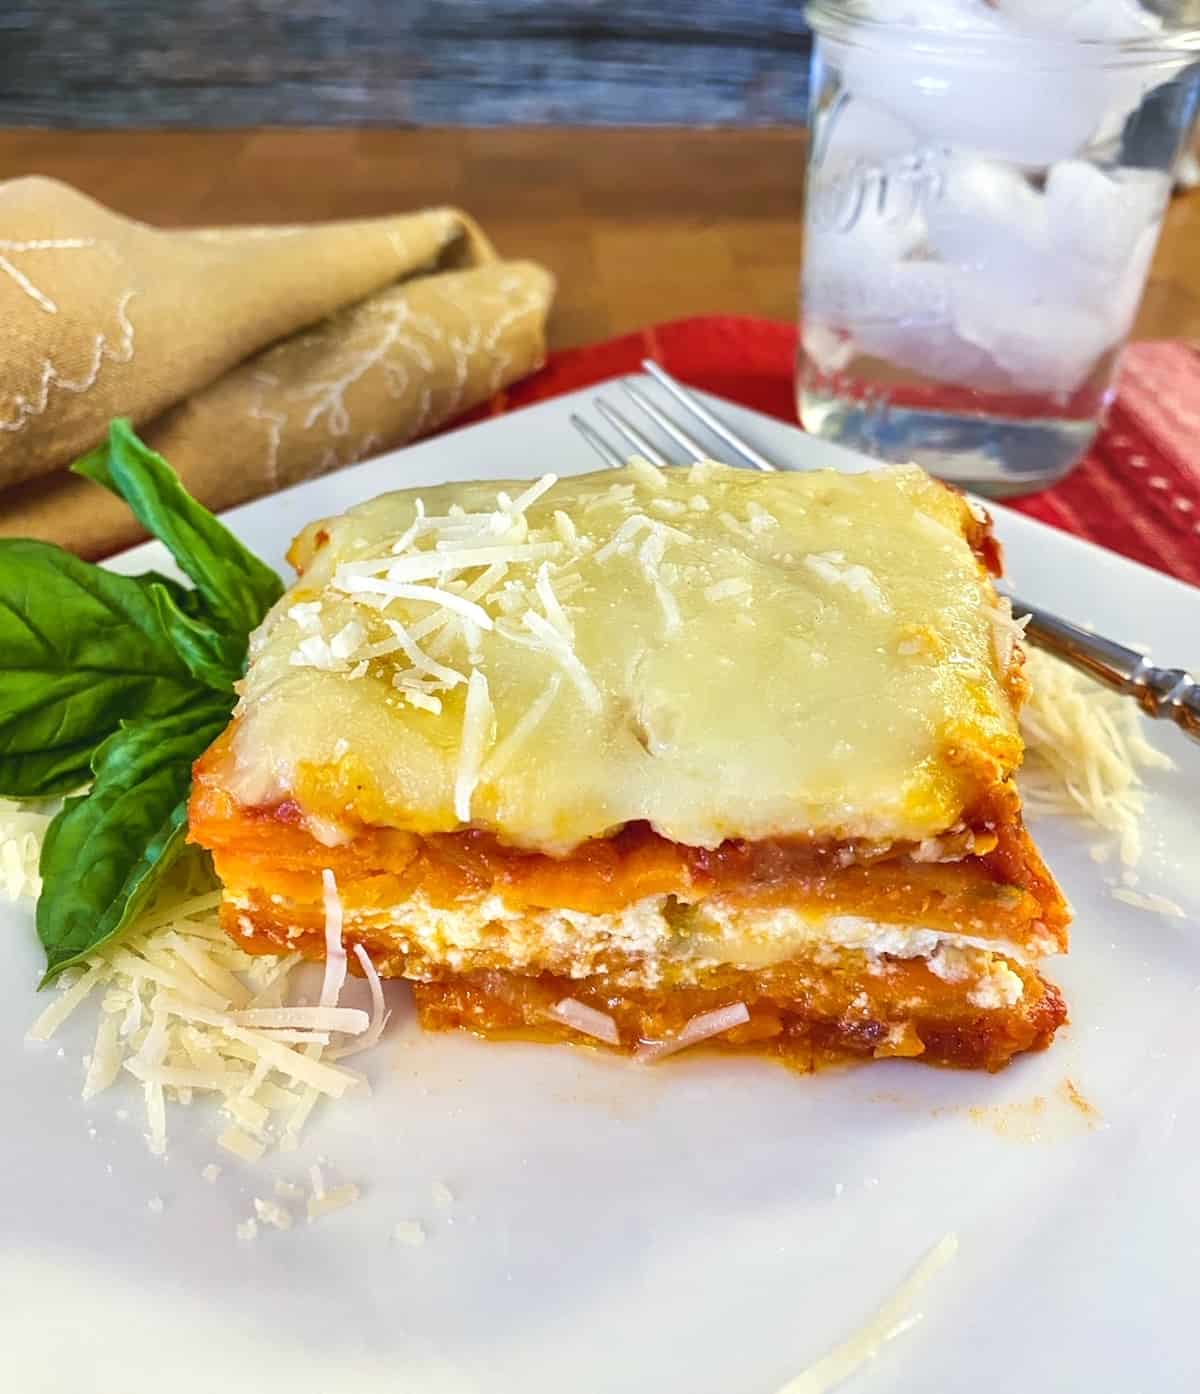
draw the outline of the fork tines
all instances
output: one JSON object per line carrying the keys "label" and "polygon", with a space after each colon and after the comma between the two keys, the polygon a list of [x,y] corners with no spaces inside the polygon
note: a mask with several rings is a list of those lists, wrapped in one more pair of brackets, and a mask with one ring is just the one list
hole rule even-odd
{"label": "fork tines", "polygon": [[[773,471],[776,467],[718,417],[694,394],[652,360],[642,361],[642,368],[699,424],[748,463],[763,471]],[[634,383],[622,381],[620,385],[631,401],[683,454],[685,460],[696,461],[714,457],[713,451]],[[602,397],[593,399],[597,412],[624,443],[656,465],[663,466],[674,462],[628,416]],[[573,412],[570,421],[584,439],[608,465],[623,465],[627,457],[579,414]]]}

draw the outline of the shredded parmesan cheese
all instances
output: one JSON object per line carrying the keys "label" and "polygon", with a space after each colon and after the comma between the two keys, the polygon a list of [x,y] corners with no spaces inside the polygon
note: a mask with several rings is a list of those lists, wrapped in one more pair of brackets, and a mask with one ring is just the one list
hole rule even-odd
{"label": "shredded parmesan cheese", "polygon": [[508,507],[507,511],[519,515],[523,515],[529,507],[551,489],[558,481],[558,476],[548,472],[518,496]]}
{"label": "shredded parmesan cheese", "polygon": [[956,1234],[948,1234],[925,1256],[902,1284],[859,1331],[781,1388],[777,1394],[827,1394],[876,1357],[888,1342],[908,1330],[920,1320],[922,1314],[912,1310],[928,1283],[957,1254],[958,1242]]}
{"label": "shredded parmesan cheese", "polygon": [[435,715],[441,714],[443,704],[439,698],[416,690],[405,688],[403,692],[404,699],[415,708],[427,711]]}
{"label": "shredded parmesan cheese", "polygon": [[1124,886],[1112,888],[1111,893],[1113,898],[1134,908],[1175,918],[1186,918],[1186,912],[1181,906],[1165,897],[1154,893],[1140,892]]}
{"label": "shredded parmesan cheese", "polygon": [[410,1247],[419,1247],[425,1243],[426,1235],[423,1225],[419,1221],[411,1220],[397,1222],[393,1227],[392,1236],[397,1243]]}
{"label": "shredded parmesan cheese", "polygon": [[542,603],[546,618],[563,636],[568,643],[574,643],[574,627],[562,607],[552,585],[547,564],[543,563],[539,568],[536,583],[536,592]]}
{"label": "shredded parmesan cheese", "polygon": [[417,497],[414,504],[414,515],[412,523],[396,540],[392,545],[391,549],[392,553],[397,555],[405,552],[420,531],[425,517],[425,506],[422,498]]}
{"label": "shredded parmesan cheese", "polygon": [[325,920],[324,930],[325,942],[325,965],[320,1000],[321,1007],[332,1007],[336,1005],[346,976],[347,958],[342,937],[344,915],[334,873],[330,868],[324,868],[322,874]]}
{"label": "shredded parmesan cheese", "polygon": [[997,604],[988,611],[992,624],[993,646],[998,666],[1002,673],[1008,669],[1017,653],[1022,651],[1021,641],[1032,616],[1026,615],[1019,620],[1014,619],[1010,599],[1000,594],[997,598]]}
{"label": "shredded parmesan cheese", "polygon": [[823,580],[830,584],[841,586],[862,597],[868,607],[882,614],[890,613],[891,607],[874,574],[861,564],[848,564],[844,554],[840,552],[810,554],[803,559],[806,568]]}
{"label": "shredded parmesan cheese", "polygon": [[545,689],[517,721],[507,735],[495,746],[482,769],[480,778],[486,781],[494,780],[526,744],[533,733],[545,717],[554,702],[562,683],[562,676],[556,672],[551,677]]}
{"label": "shredded parmesan cheese", "polygon": [[591,1007],[572,997],[565,997],[549,1007],[549,1015],[575,1031],[614,1046],[620,1044],[620,1036],[616,1021],[611,1015]]}
{"label": "shredded parmesan cheese", "polygon": [[261,1158],[265,1150],[265,1145],[237,1128],[227,1128],[217,1139],[217,1144],[227,1151],[245,1161],[256,1162]]}
{"label": "shredded parmesan cheese", "polygon": [[750,501],[746,508],[751,532],[757,534],[765,532],[779,526],[779,522],[776,517],[756,501]]}
{"label": "shredded parmesan cheese", "polygon": [[33,1041],[47,1041],[86,998],[106,974],[106,965],[101,962],[93,962],[89,968],[40,1014],[27,1032],[27,1039]]}
{"label": "shredded parmesan cheese", "polygon": [[361,623],[352,619],[346,623],[330,641],[329,648],[334,659],[343,660],[355,654],[365,641],[366,632]]}
{"label": "shredded parmesan cheese", "polygon": [[233,1013],[230,1019],[238,1025],[261,1028],[295,1028],[300,1032],[310,1031],[321,1033],[336,1031],[358,1036],[367,1030],[369,1023],[368,1014],[352,1007],[308,1007],[257,1008]]}
{"label": "shredded parmesan cheese", "polygon": [[369,1023],[360,1038],[344,1046],[336,1048],[330,1052],[330,1058],[339,1059],[372,1048],[378,1041],[386,1026],[389,1014],[386,1008],[382,984],[378,973],[366,949],[360,944],[354,944],[354,951],[368,983],[371,996],[372,1008]]}
{"label": "shredded parmesan cheese", "polygon": [[286,611],[287,618],[297,625],[303,632],[308,633],[318,632],[320,625],[319,617],[322,611],[322,602],[317,601],[295,603]]}
{"label": "shredded parmesan cheese", "polygon": [[35,898],[40,894],[41,884],[38,866],[42,838],[50,821],[50,815],[39,810],[10,800],[0,799],[0,892],[13,901],[28,897]]}
{"label": "shredded parmesan cheese", "polygon": [[254,1196],[253,1201],[256,1216],[258,1220],[280,1230],[289,1230],[292,1225],[292,1215],[287,1209],[276,1202]]}
{"label": "shredded parmesan cheese", "polygon": [[1149,743],[1142,732],[1145,719],[1130,698],[1109,691],[1061,661],[1034,648],[1026,653],[1026,669],[1033,691],[1020,716],[1028,754],[1018,779],[1025,804],[1031,811],[1084,818],[1115,835],[1121,860],[1127,866],[1137,865],[1141,851],[1140,821],[1145,811],[1145,790],[1140,771],[1173,768],[1173,762]]}
{"label": "shredded parmesan cheese", "polygon": [[348,1183],[330,1190],[325,1190],[319,1195],[311,1195],[308,1199],[306,1207],[308,1221],[311,1223],[325,1215],[344,1208],[356,1202],[359,1198],[360,1192],[358,1186],[352,1183]]}
{"label": "shredded parmesan cheese", "polygon": [[575,524],[568,514],[562,510],[555,510],[553,517],[555,530],[559,539],[567,546],[573,549],[578,545],[579,537]]}
{"label": "shredded parmesan cheese", "polygon": [[511,630],[504,630],[504,638],[542,650],[562,667],[567,677],[571,680],[585,704],[593,711],[599,711],[603,704],[603,698],[596,684],[564,635],[545,619],[532,610],[527,610],[522,617],[522,623],[533,637],[528,639]]}
{"label": "shredded parmesan cheese", "polygon": [[123,1053],[121,1049],[119,1035],[120,1021],[115,1014],[105,1014],[101,1020],[88,1064],[82,1095],[85,1101],[102,1092],[114,1082],[121,1067]]}
{"label": "shredded parmesan cheese", "polygon": [[660,523],[652,523],[650,535],[642,542],[638,552],[638,560],[643,572],[653,589],[663,617],[665,634],[669,637],[677,633],[681,626],[681,618],[677,599],[669,586],[665,583],[662,563],[670,530]]}
{"label": "shredded parmesan cheese", "polygon": [[658,494],[665,493],[668,488],[667,481],[661,470],[645,457],[640,455],[633,455],[627,461],[626,467],[629,473],[634,476],[638,483]]}
{"label": "shredded parmesan cheese", "polygon": [[[222,1149],[246,1161],[256,1162],[273,1142],[290,1151],[319,1098],[337,1099],[365,1086],[362,1077],[329,1061],[377,1042],[388,1019],[381,984],[360,945],[354,949],[371,988],[372,1013],[336,1004],[345,973],[334,973],[333,1001],[325,1006],[288,1005],[288,984],[302,957],[246,954],[227,936],[214,915],[222,895],[206,887],[197,894],[192,883],[203,871],[199,859],[185,859],[158,900],[119,944],[103,947],[83,969],[63,974],[63,987],[29,1029],[31,1040],[47,1040],[90,997],[98,1018],[83,1080],[83,1097],[93,1098],[121,1078],[136,1080],[144,1098],[147,1143],[157,1155],[167,1151],[169,1106],[190,1104],[193,1094],[216,1100],[227,1123],[218,1140]],[[336,948],[341,945],[340,904],[333,884],[329,929]],[[204,1169],[205,1180],[214,1180],[220,1169]]]}
{"label": "shredded parmesan cheese", "polygon": [[595,554],[595,561],[602,564],[618,552],[631,545],[639,532],[644,528],[653,526],[653,521],[643,514],[635,513],[624,520],[612,536]]}
{"label": "shredded parmesan cheese", "polygon": [[635,1052],[635,1058],[646,1062],[657,1060],[724,1033],[749,1021],[749,1013],[744,1003],[739,1002],[693,1016],[678,1035],[670,1039],[658,1041],[643,1041]]}
{"label": "shredded parmesan cheese", "polygon": [[713,603],[749,594],[752,588],[750,582],[744,578],[734,577],[708,586],[704,592],[705,599]]}
{"label": "shredded parmesan cheese", "polygon": [[463,825],[469,823],[471,816],[471,798],[478,783],[485,748],[490,741],[493,712],[486,676],[478,669],[473,669],[468,683],[454,792],[455,815]]}
{"label": "shredded parmesan cheese", "polygon": [[350,575],[342,578],[340,588],[352,594],[374,594],[393,599],[400,599],[427,603],[456,613],[473,620],[484,630],[494,627],[491,618],[478,604],[444,588],[427,585],[400,583],[383,577]]}

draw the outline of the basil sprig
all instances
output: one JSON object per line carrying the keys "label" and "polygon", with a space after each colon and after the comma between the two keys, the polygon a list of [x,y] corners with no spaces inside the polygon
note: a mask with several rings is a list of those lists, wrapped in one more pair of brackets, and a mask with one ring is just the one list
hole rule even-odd
{"label": "basil sprig", "polygon": [[123,498],[144,526],[165,544],[193,589],[151,571],[131,578],[103,570],[47,543],[0,539],[0,795],[36,799],[70,792],[91,781],[88,792],[68,799],[49,827],[41,855],[42,894],[37,906],[37,930],[47,956],[46,981],[85,957],[135,918],[183,846],[192,764],[225,726],[235,701],[233,683],[243,674],[248,636],[283,590],[280,579],[185,491],[167,462],[140,441],[127,421],[113,421],[108,440],[72,468]]}

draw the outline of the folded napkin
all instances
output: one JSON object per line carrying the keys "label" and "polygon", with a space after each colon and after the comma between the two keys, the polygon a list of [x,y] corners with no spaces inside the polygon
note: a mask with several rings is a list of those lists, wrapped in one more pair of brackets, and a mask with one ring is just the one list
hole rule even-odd
{"label": "folded napkin", "polygon": [[147,441],[169,459],[191,492],[213,509],[223,508],[325,472],[433,429],[541,365],[553,279],[534,263],[501,261],[479,227],[456,209],[319,225],[164,231],[120,216],[63,184],[39,177],[0,182],[0,536],[50,539],[92,558],[138,539],[126,507],[64,469],[102,438],[111,416],[129,416]]}

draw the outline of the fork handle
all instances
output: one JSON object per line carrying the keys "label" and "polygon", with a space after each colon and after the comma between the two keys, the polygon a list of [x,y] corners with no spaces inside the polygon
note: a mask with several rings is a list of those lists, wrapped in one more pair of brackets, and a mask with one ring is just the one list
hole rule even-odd
{"label": "fork handle", "polygon": [[1026,634],[1032,641],[1113,690],[1133,697],[1145,713],[1154,718],[1173,720],[1191,739],[1200,741],[1200,686],[1186,670],[1159,668],[1143,655],[1012,596],[1013,613],[1016,617],[1029,616]]}

